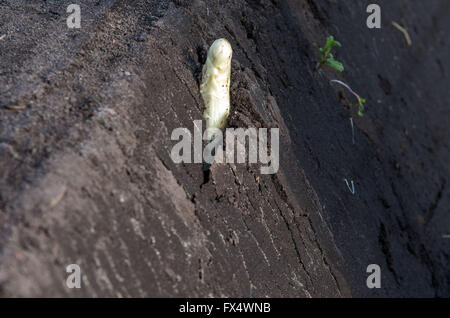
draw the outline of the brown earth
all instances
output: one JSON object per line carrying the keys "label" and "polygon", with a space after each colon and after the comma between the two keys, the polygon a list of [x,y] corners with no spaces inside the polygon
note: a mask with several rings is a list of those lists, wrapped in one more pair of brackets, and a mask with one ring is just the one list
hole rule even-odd
{"label": "brown earth", "polygon": [[[0,1],[0,237],[0,296],[96,296],[153,297],[157,296],[308,297],[450,296],[449,136],[450,1],[378,1],[382,9],[382,29],[376,30],[365,27],[368,1],[280,0],[77,1],[82,7],[82,29],[72,31],[66,27],[66,7],[74,1]],[[181,126],[193,130],[193,120],[201,119],[204,106],[198,87],[207,47],[220,36],[228,39],[234,48],[231,91],[232,109],[228,127],[280,127],[280,171],[275,175],[261,175],[257,164],[213,164],[209,181],[205,185],[202,164],[174,164],[170,157],[172,130]],[[346,68],[343,74],[327,69],[315,73],[319,47],[331,33],[343,44],[335,52]],[[335,77],[346,82],[368,101],[364,117],[356,116],[351,95],[329,81]],[[66,288],[66,265],[80,264],[83,279],[81,289]],[[381,265],[382,289],[366,288],[367,265]],[[413,43],[408,47],[402,34],[390,24],[393,20],[407,27]],[[342,179],[355,180],[356,195],[352,195]],[[355,144],[352,139],[349,116],[355,121]]]}

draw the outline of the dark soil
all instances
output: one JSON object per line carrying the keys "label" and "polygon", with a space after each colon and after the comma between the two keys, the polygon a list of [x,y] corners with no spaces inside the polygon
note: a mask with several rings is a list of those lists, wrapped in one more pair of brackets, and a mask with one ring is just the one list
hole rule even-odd
{"label": "dark soil", "polygon": [[[450,210],[449,164],[450,118],[450,2],[445,0],[378,1],[382,9],[382,29],[366,28],[366,6],[373,1],[275,0],[77,1],[82,7],[82,29],[72,31],[66,27],[66,7],[74,1],[0,1],[0,202],[0,296],[13,296],[158,296],[309,297],[450,296]],[[193,120],[201,119],[204,106],[198,88],[202,64],[209,45],[220,36],[228,39],[234,48],[229,127],[281,127],[280,170],[276,175],[260,175],[259,165],[213,164],[209,182],[203,185],[202,164],[174,164],[170,157],[172,130],[181,126],[193,130]],[[327,69],[315,72],[320,47],[330,33],[342,43],[335,57],[346,66],[343,74]],[[365,115],[359,118],[351,106],[355,98],[328,80],[341,79],[367,100]],[[83,277],[81,290],[66,288],[66,265],[79,263]],[[377,264],[381,266],[382,288],[367,289],[367,265]],[[413,43],[408,46],[402,33],[391,25],[392,20],[407,27]],[[352,196],[343,179],[355,181],[356,194]],[[353,145],[349,117],[354,116],[355,141]]]}

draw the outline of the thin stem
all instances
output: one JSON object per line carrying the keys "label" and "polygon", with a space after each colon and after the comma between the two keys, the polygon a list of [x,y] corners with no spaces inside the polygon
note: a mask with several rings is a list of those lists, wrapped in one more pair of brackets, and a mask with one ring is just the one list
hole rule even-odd
{"label": "thin stem", "polygon": [[[356,193],[354,184],[353,180],[350,181],[350,184],[349,185],[349,183],[346,178],[344,180],[350,192],[354,195]],[[351,187],[350,189],[350,185],[351,184]]]}
{"label": "thin stem", "polygon": [[350,117],[350,121],[352,130],[352,143],[355,144],[355,140],[354,136],[355,138],[354,132],[354,128],[353,119],[354,118]]}
{"label": "thin stem", "polygon": [[348,91],[354,95],[358,100],[358,103],[361,99],[361,97],[355,92],[350,88],[350,86],[343,82],[339,80],[334,79],[329,82],[332,82],[337,83],[343,86],[348,89]]}

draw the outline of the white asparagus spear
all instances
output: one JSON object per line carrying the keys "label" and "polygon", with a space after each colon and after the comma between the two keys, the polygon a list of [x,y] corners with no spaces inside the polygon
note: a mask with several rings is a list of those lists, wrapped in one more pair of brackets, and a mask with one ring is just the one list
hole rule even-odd
{"label": "white asparagus spear", "polygon": [[[206,129],[213,128],[224,129],[226,125],[226,121],[230,111],[230,95],[229,97],[230,84],[232,49],[231,45],[227,40],[222,38],[215,41],[211,46],[208,52],[207,59],[202,71],[202,82],[200,86],[200,91],[206,107],[203,116],[206,121]],[[207,133],[208,140],[213,139],[213,133]]]}

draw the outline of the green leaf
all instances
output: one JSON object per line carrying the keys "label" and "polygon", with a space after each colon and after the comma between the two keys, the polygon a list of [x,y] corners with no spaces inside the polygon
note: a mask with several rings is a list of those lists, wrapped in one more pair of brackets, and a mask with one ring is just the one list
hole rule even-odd
{"label": "green leaf", "polygon": [[329,48],[331,49],[333,45],[333,44],[335,41],[334,42],[334,37],[332,36],[328,36],[327,38],[325,47],[328,49]]}
{"label": "green leaf", "polygon": [[363,115],[364,108],[364,104],[366,101],[367,100],[363,98],[359,98],[358,101],[358,115],[362,117]]}
{"label": "green leaf", "polygon": [[344,68],[342,63],[333,59],[334,58],[331,58],[327,60],[327,64],[326,65],[335,69],[340,72],[344,71]]}
{"label": "green leaf", "polygon": [[330,51],[334,46],[338,46],[341,47],[341,43],[337,41],[335,41],[333,36],[329,36],[327,39],[325,48],[326,46],[327,51]]}

